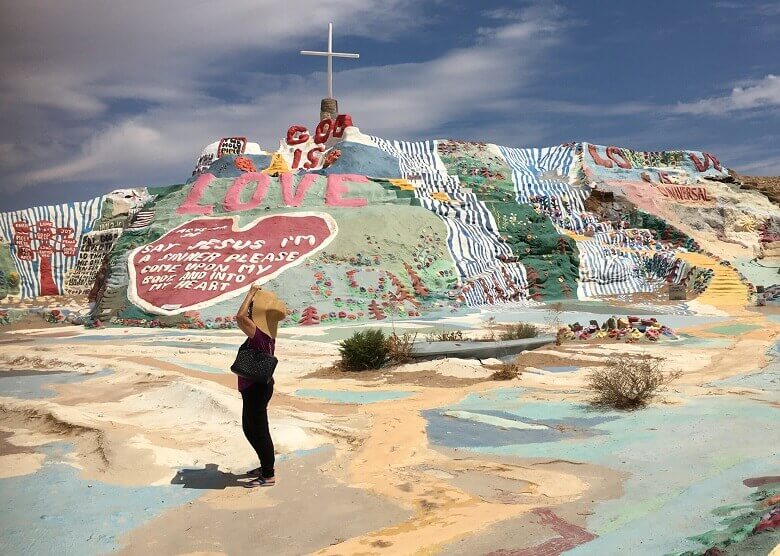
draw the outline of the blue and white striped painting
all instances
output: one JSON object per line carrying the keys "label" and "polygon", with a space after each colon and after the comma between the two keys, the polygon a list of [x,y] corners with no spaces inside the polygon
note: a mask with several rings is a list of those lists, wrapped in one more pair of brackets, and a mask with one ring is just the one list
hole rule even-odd
{"label": "blue and white striped painting", "polygon": [[[17,255],[18,247],[14,240],[14,222],[25,221],[31,226],[42,219],[53,222],[52,228],[72,228],[77,248],[75,256],[67,256],[55,249],[51,257],[52,276],[59,293],[63,292],[66,272],[76,265],[80,241],[83,234],[91,231],[100,216],[104,197],[97,197],[87,201],[70,203],[53,206],[36,207],[22,210],[0,213],[0,232],[5,242],[10,243],[11,253],[16,269],[20,277],[20,296],[24,298],[37,297],[41,292],[40,262],[35,255],[32,260],[22,260]],[[31,239],[31,248],[35,251],[40,245],[39,240]]]}

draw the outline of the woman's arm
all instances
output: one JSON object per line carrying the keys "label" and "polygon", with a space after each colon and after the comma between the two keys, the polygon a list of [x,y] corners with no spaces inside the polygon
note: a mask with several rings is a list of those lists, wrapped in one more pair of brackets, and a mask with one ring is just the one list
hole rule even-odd
{"label": "woman's arm", "polygon": [[249,338],[254,337],[256,330],[256,326],[252,320],[251,315],[249,311],[249,307],[256,292],[262,288],[258,285],[253,284],[248,291],[246,296],[236,314],[236,320],[239,327]]}

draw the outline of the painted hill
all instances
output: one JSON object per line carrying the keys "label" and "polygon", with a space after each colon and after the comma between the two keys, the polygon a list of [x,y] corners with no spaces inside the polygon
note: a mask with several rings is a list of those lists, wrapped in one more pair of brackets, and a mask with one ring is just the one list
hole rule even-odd
{"label": "painted hill", "polygon": [[484,143],[437,140],[418,142],[393,141],[362,134],[347,115],[321,122],[314,131],[293,125],[274,153],[242,137],[224,138],[204,148],[187,183],[165,187],[119,190],[92,200],[0,214],[0,295],[30,297],[55,295],[86,296],[95,303],[91,317],[120,324],[228,327],[242,294],[253,281],[262,281],[289,305],[288,324],[315,324],[330,321],[364,321],[411,317],[484,304],[610,297],[625,301],[667,301],[672,284],[685,291],[687,298],[719,306],[745,306],[755,284],[769,286],[776,282],[780,212],[763,194],[742,189],[714,155],[697,151],[646,152],[577,142],[545,148],[513,148]]}

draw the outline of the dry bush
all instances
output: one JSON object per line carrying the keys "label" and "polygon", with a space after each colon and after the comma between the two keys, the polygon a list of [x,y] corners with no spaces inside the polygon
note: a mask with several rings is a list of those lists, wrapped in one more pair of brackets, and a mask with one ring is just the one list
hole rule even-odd
{"label": "dry bush", "polygon": [[386,343],[388,350],[388,359],[394,364],[401,364],[412,360],[411,353],[412,349],[418,333],[405,333],[400,336],[394,332],[387,338]]}
{"label": "dry bush", "polygon": [[517,379],[521,374],[521,367],[515,362],[507,362],[502,364],[495,372],[490,375],[491,380],[500,381]]}
{"label": "dry bush", "polygon": [[426,334],[426,342],[461,341],[463,340],[463,334],[461,330],[450,331],[436,330]]}
{"label": "dry bush", "polygon": [[496,317],[490,317],[487,322],[488,332],[488,336],[484,339],[487,341],[496,341]]}
{"label": "dry bush", "polygon": [[589,374],[587,378],[587,386],[594,394],[590,401],[593,405],[625,410],[631,410],[643,407],[648,404],[655,395],[658,388],[671,382],[681,375],[680,371],[663,373],[663,360],[647,356],[636,358],[622,354],[617,354],[610,357],[605,366]]}
{"label": "dry bush", "polygon": [[537,337],[539,333],[538,329],[535,325],[527,323],[519,323],[517,324],[509,325],[506,329],[501,332],[501,340],[505,341],[510,340],[530,338]]}
{"label": "dry bush", "polygon": [[546,322],[556,333],[556,345],[558,346],[562,345],[564,339],[561,333],[562,323],[562,317],[564,310],[563,303],[558,302],[551,304],[548,308]]}

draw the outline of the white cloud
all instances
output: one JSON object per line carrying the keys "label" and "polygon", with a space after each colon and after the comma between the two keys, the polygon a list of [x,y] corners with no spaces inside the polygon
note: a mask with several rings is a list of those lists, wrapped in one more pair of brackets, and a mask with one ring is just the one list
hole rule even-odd
{"label": "white cloud", "polygon": [[[184,61],[185,69],[177,66],[188,49],[183,42],[199,42],[204,29],[173,39],[169,49],[159,50],[158,32],[165,26],[152,21],[150,31],[137,19],[130,24],[150,35],[153,46],[138,44],[141,50],[158,52],[148,63],[149,74],[137,79],[136,54],[122,51],[121,57],[128,65],[126,78],[112,65],[81,72],[81,84],[89,90],[96,104],[79,104],[77,95],[57,107],[50,97],[35,100],[37,105],[67,110],[70,118],[84,118],[87,124],[102,121],[96,115],[114,99],[128,97],[155,102],[140,112],[98,125],[98,132],[86,132],[90,127],[62,126],[63,146],[47,159],[49,166],[20,169],[2,187],[8,192],[40,183],[106,179],[110,187],[124,182],[157,184],[178,182],[186,178],[202,146],[222,136],[246,135],[272,151],[291,123],[316,124],[325,76],[320,72],[305,76],[220,73],[217,64],[206,69],[203,76],[191,68],[200,61]],[[437,58],[425,62],[366,67],[364,59],[353,68],[337,72],[334,89],[344,111],[348,111],[365,131],[391,137],[412,138],[431,129],[493,109],[500,102],[510,103],[536,76],[539,60],[550,46],[557,43],[564,25],[554,10],[533,7],[524,11],[522,16],[483,35],[472,46],[452,50]],[[305,25],[306,33],[295,32],[295,26],[247,24],[242,20],[230,34],[251,32],[270,48],[280,47],[274,41],[283,41],[290,48],[316,48],[324,39],[324,26]],[[392,27],[407,24],[392,13],[403,1],[384,3],[372,2],[376,10],[367,28],[385,23],[384,35],[393,36]],[[224,32],[215,31],[222,38],[202,37],[207,44],[192,48],[205,53],[210,48],[221,50],[223,57],[244,46],[242,36],[232,44]],[[214,83],[241,92],[241,101],[227,103],[203,93]],[[220,8],[218,18],[211,7],[208,12],[215,28],[221,28],[229,10]],[[346,13],[364,4],[356,0],[342,3],[339,11]],[[242,17],[228,17],[258,21],[255,7]],[[319,4],[303,2],[316,12]],[[190,16],[184,16],[191,26],[198,27]],[[80,91],[78,84],[69,84],[72,91]]]}
{"label": "white cloud", "polygon": [[686,103],[678,103],[672,110],[677,113],[688,114],[703,114],[722,115],[732,112],[780,106],[780,77],[770,74],[762,79],[746,83],[742,86],[734,87],[729,95],[702,99]]}

